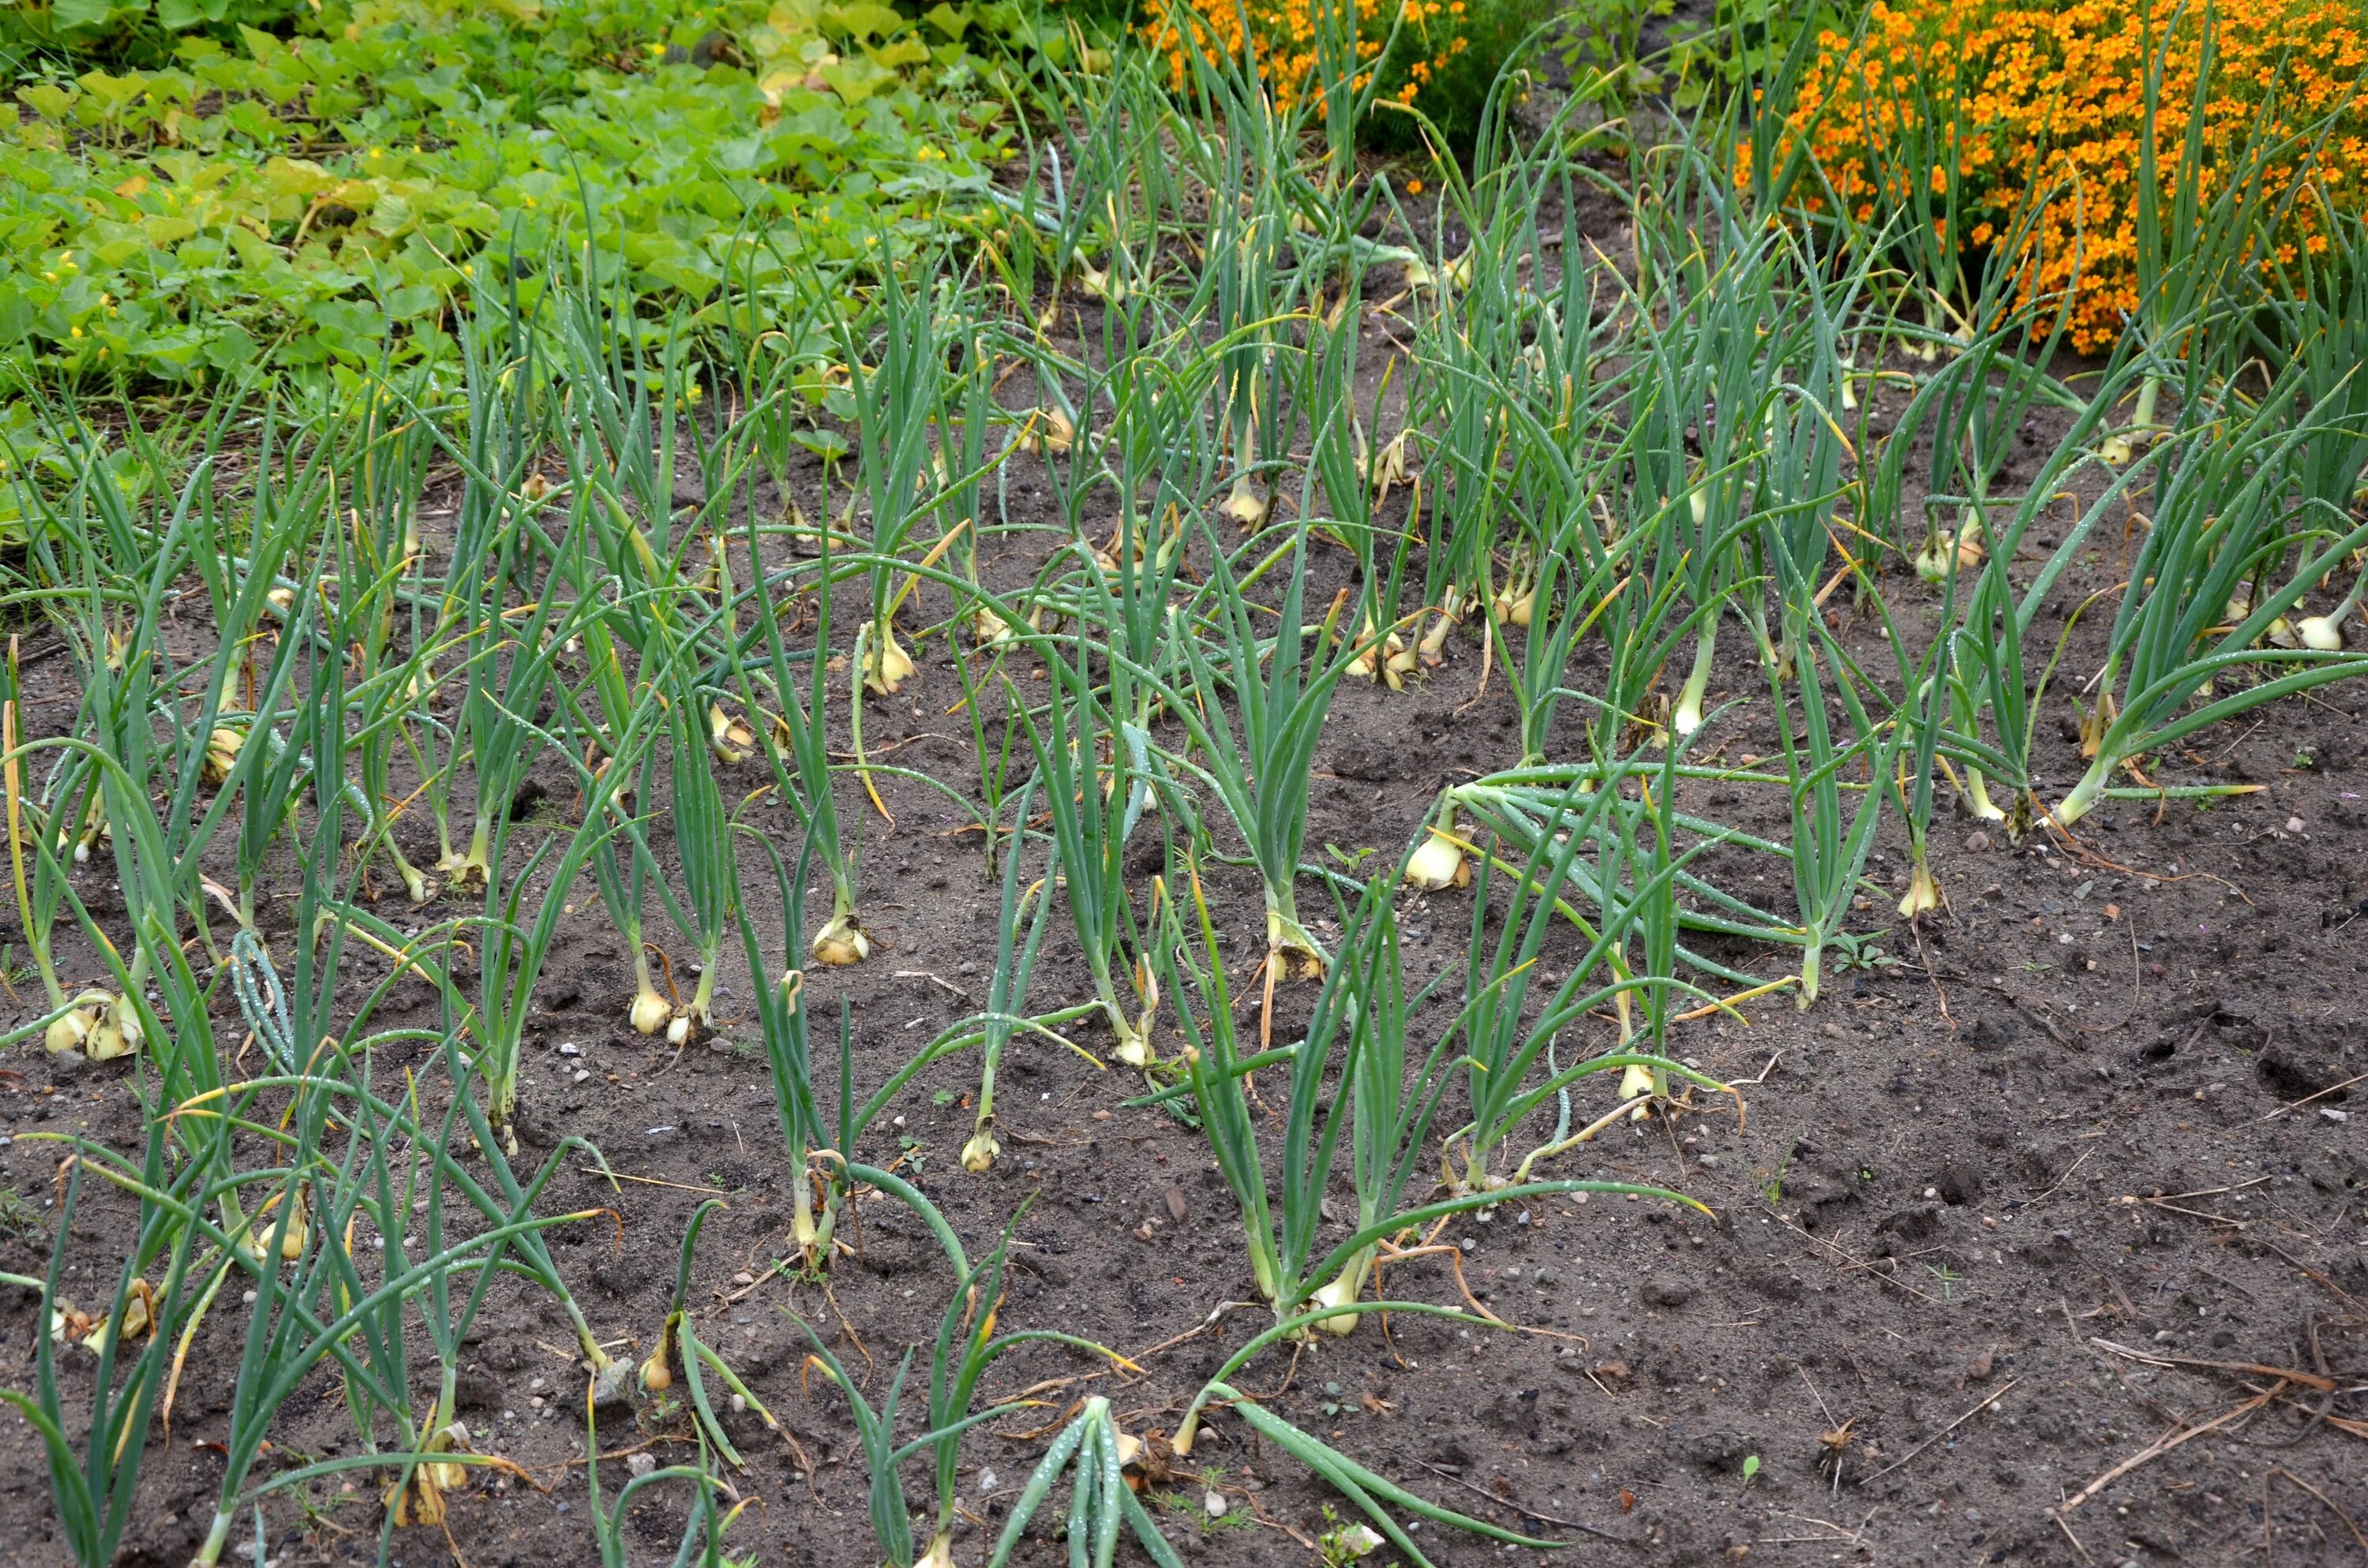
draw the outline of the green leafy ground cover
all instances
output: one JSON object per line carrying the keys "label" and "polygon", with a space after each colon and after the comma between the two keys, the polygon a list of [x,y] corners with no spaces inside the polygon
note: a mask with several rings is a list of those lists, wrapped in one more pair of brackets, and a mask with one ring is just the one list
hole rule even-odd
{"label": "green leafy ground cover", "polygon": [[552,256],[596,256],[606,282],[711,322],[743,290],[760,290],[798,265],[904,244],[980,198],[988,166],[1013,149],[1018,80],[1030,60],[1066,58],[1071,39],[1012,0],[895,9],[873,1],[780,0],[683,10],[645,0],[601,0],[545,9],[534,0],[379,0],[288,6],[272,0],[58,0],[0,10],[0,39],[16,55],[17,120],[0,135],[0,352],[45,381],[199,382],[257,364],[339,380],[443,353],[457,298],[493,284],[538,289]]}

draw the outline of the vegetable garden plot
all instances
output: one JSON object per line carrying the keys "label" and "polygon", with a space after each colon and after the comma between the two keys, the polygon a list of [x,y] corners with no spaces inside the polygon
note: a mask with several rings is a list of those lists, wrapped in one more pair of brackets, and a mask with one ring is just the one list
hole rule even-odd
{"label": "vegetable garden plot", "polygon": [[[2357,1503],[2356,1047],[2339,964],[2356,963],[2362,434],[2345,362],[2354,271],[2266,276],[2240,204],[2214,244],[2155,255],[2162,301],[2098,361],[2055,356],[2064,319],[2000,252],[1946,318],[1901,250],[1803,207],[1814,169],[1736,187],[1735,118],[1623,140],[1572,105],[1517,123],[1503,98],[1440,200],[1418,208],[1350,155],[1358,50],[1333,39],[1328,88],[1278,114],[1234,68],[1200,62],[1191,114],[1144,67],[1068,83],[1095,112],[1045,131],[1041,296],[979,249],[806,268],[780,301],[829,311],[828,335],[632,331],[633,301],[584,267],[536,295],[475,294],[446,356],[385,370],[353,398],[248,386],[119,426],[55,394],[12,476],[27,530],[3,709],[22,1062],[9,1081],[10,1324],[32,1355],[13,1392],[27,1531],[58,1558],[696,1562],[1488,1561],[1606,1534],[1651,1558],[1927,1549],[2033,1561],[2126,1520],[2197,1554],[2265,1526],[2306,1555]],[[2215,1475],[2270,1467],[2289,1484],[2251,1514]],[[1581,187],[1617,204],[1626,265],[1582,221]]]}

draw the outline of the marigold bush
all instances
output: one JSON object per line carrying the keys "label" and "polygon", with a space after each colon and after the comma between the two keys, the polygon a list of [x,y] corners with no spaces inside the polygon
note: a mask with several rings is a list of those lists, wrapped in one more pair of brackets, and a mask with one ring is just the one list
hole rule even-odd
{"label": "marigold bush", "polygon": [[2258,171],[2265,209],[2281,214],[2260,262],[2275,266],[2325,251],[2327,210],[2361,210],[2368,175],[2368,113],[2361,92],[2368,54],[2360,6],[2339,0],[2070,0],[2021,4],[1956,0],[1878,1],[1861,38],[1828,31],[1787,117],[1793,146],[1804,135],[1836,194],[1861,223],[1888,215],[1909,199],[1911,180],[1942,192],[1952,170],[1938,162],[1955,125],[1960,247],[1982,248],[2009,232],[2030,192],[2046,200],[2018,242],[2022,301],[2071,302],[2068,339],[2084,353],[2111,345],[2139,301],[2138,223],[2146,72],[2158,59],[2155,139],[2165,222],[2209,40],[2214,76],[2203,100],[2199,206]]}
{"label": "marigold bush", "polygon": [[[1538,0],[1405,0],[1402,18],[1395,0],[1356,0],[1360,92],[1379,74],[1382,96],[1421,109],[1454,141],[1468,132],[1499,66],[1539,13]],[[1212,62],[1242,58],[1245,20],[1258,54],[1262,78],[1278,108],[1288,110],[1306,98],[1321,104],[1317,62],[1318,0],[1145,0],[1142,34],[1168,62],[1172,85],[1180,90],[1190,81],[1192,51]],[[1407,118],[1385,110],[1372,118],[1365,131],[1370,140],[1406,143]]]}

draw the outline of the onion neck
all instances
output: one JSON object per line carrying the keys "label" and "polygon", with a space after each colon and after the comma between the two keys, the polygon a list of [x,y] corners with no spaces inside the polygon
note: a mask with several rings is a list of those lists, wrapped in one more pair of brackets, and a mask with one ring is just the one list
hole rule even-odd
{"label": "onion neck", "polygon": [[1715,612],[1706,616],[1698,633],[1693,665],[1681,691],[1672,720],[1672,727],[1679,737],[1690,736],[1702,727],[1702,707],[1713,665],[1718,629]]}
{"label": "onion neck", "polygon": [[2101,796],[2115,759],[2110,753],[2100,750],[2081,778],[2053,813],[2055,821],[2060,825],[2068,827],[2085,816]]}
{"label": "onion neck", "polygon": [[1965,796],[1968,812],[1976,820],[1987,822],[2004,822],[2007,814],[1990,800],[1987,788],[1986,778],[1977,767],[1968,764],[1965,768]]}

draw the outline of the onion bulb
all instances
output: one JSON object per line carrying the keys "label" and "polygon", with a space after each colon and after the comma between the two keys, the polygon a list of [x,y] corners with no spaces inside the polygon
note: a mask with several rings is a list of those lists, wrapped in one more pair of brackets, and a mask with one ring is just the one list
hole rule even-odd
{"label": "onion bulb", "polygon": [[242,732],[229,727],[215,727],[209,736],[201,767],[201,776],[207,783],[217,786],[226,783],[236,763],[245,738]]}
{"label": "onion bulb", "polygon": [[2295,628],[2300,646],[2315,651],[2325,652],[2340,652],[2344,645],[2340,619],[2333,616],[2305,618]]}
{"label": "onion bulb", "polygon": [[81,1048],[97,1027],[103,1011],[114,999],[107,993],[92,990],[76,997],[72,1010],[51,1023],[44,1032],[45,1048],[52,1054]]}
{"label": "onion bulb", "polygon": [[1961,573],[1977,568],[1983,558],[1983,534],[1979,521],[1969,515],[1957,531],[1934,529],[1914,558],[1914,568],[1921,578],[1936,585],[1946,581],[1952,567]]}
{"label": "onion bulb", "polygon": [[[464,1423],[455,1421],[442,1428],[430,1442],[431,1452],[467,1452],[468,1430]],[[425,1467],[432,1475],[438,1487],[446,1491],[455,1490],[465,1484],[467,1467],[454,1462],[440,1462]]]}
{"label": "onion bulb", "polygon": [[1443,644],[1450,631],[1457,620],[1462,606],[1460,589],[1452,583],[1443,593],[1433,625],[1421,637],[1417,650],[1420,664],[1434,668],[1443,662]]}
{"label": "onion bulb", "polygon": [[1643,1120],[1648,1112],[1650,1096],[1656,1092],[1656,1083],[1651,1071],[1641,1064],[1632,1063],[1624,1069],[1618,1091],[1620,1099],[1639,1101],[1630,1114],[1630,1120]]}
{"label": "onion bulb", "polygon": [[629,1398],[629,1387],[634,1369],[632,1364],[619,1359],[604,1358],[593,1370],[590,1396],[591,1403],[596,1408],[613,1405]]}
{"label": "onion bulb", "polygon": [[1496,595],[1493,606],[1497,617],[1499,620],[1517,627],[1527,628],[1531,622],[1534,614],[1535,585],[1516,591],[1514,585],[1508,585]]}
{"label": "onion bulb", "polygon": [[746,722],[728,714],[721,703],[712,703],[709,717],[711,746],[718,760],[727,766],[735,765],[746,759],[755,742],[754,733]]}
{"label": "onion bulb", "polygon": [[1036,411],[1021,441],[1023,447],[1043,457],[1051,457],[1066,453],[1075,441],[1075,425],[1065,411],[1056,406],[1046,406]]}
{"label": "onion bulb", "polygon": [[656,1346],[649,1358],[640,1365],[639,1377],[642,1387],[649,1392],[661,1392],[670,1388],[673,1377],[668,1362],[672,1321],[671,1317],[661,1330]]}
{"label": "onion bulb", "polygon": [[2339,652],[2345,646],[2342,625],[2358,603],[2362,589],[2356,584],[2351,594],[2336,608],[2326,615],[2304,618],[2297,623],[2296,630],[2302,647],[2319,652]]}
{"label": "onion bulb", "polygon": [[1713,666],[1719,625],[1717,610],[1714,606],[1704,617],[1698,630],[1694,659],[1671,719],[1671,728],[1679,738],[1690,736],[1700,730],[1704,721],[1703,707]]}
{"label": "onion bulb", "polygon": [[1940,904],[1938,886],[1919,853],[1915,861],[1907,892],[1897,905],[1900,915],[1911,919],[1937,909]]}
{"label": "onion bulb", "polygon": [[108,1061],[136,1052],[143,1041],[143,1034],[137,1017],[125,998],[111,998],[100,1013],[96,1026],[89,1033],[85,1047],[85,1056],[94,1062]]}
{"label": "onion bulb", "polygon": [[1368,681],[1383,681],[1393,690],[1403,690],[1403,676],[1414,669],[1414,660],[1395,630],[1378,634],[1369,613],[1360,637],[1360,650],[1351,660],[1351,670]]}
{"label": "onion bulb", "polygon": [[995,1136],[990,1124],[982,1124],[961,1150],[962,1163],[966,1170],[973,1174],[982,1174],[989,1169],[1001,1151],[999,1141]]}
{"label": "onion bulb", "polygon": [[916,673],[916,665],[897,642],[892,622],[883,620],[878,627],[879,640],[877,653],[868,661],[864,675],[864,685],[877,695],[891,695]]}
{"label": "onion bulb", "polygon": [[688,1013],[673,1016],[666,1028],[666,1039],[669,1044],[680,1046],[688,1042],[691,1033],[692,1021]]}
{"label": "onion bulb", "polygon": [[954,1561],[951,1551],[950,1531],[940,1531],[932,1540],[927,1552],[913,1564],[913,1568],[954,1568]]}
{"label": "onion bulb", "polygon": [[1231,491],[1220,508],[1220,514],[1246,531],[1254,529],[1266,519],[1269,504],[1266,496],[1247,473],[1237,475]]}
{"label": "onion bulb", "polygon": [[1452,813],[1429,831],[1424,843],[1409,857],[1404,877],[1405,884],[1420,892],[1436,892],[1451,887],[1467,887],[1473,876],[1463,848],[1453,840],[1454,824]]}
{"label": "onion bulb", "polygon": [[149,1331],[153,1325],[152,1308],[154,1289],[142,1278],[135,1278],[131,1283],[122,1309],[115,1317],[100,1324],[82,1338],[81,1345],[95,1355],[100,1354],[111,1344],[120,1345]]}
{"label": "onion bulb", "polygon": [[282,1261],[295,1261],[302,1256],[309,1235],[305,1209],[300,1197],[292,1205],[279,1245]]}
{"label": "onion bulb", "polygon": [[870,956],[871,943],[851,912],[835,915],[810,942],[810,953],[819,962],[835,967],[850,965],[862,961]]}
{"label": "onion bulb", "polygon": [[637,955],[636,964],[638,983],[637,994],[629,1009],[630,1022],[636,1032],[645,1036],[655,1035],[666,1027],[673,1011],[671,1006],[654,985],[645,956]]}
{"label": "onion bulb", "polygon": [[[1371,1263],[1371,1252],[1361,1248],[1334,1280],[1319,1289],[1313,1297],[1313,1304],[1319,1308],[1347,1307],[1353,1304],[1359,1298]],[[1351,1312],[1341,1312],[1317,1320],[1314,1327],[1335,1335],[1345,1336],[1354,1329],[1360,1314]]]}

